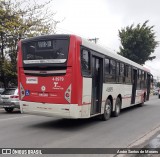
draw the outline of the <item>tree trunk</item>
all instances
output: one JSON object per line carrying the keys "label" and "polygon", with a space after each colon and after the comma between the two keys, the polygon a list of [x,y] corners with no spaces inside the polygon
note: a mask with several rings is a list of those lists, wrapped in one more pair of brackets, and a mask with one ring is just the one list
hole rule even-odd
{"label": "tree trunk", "polygon": [[5,89],[7,87],[7,83],[5,77],[4,68],[3,70],[4,58],[4,32],[0,32],[1,40],[1,56],[0,54],[1,58],[1,67],[2,65],[1,70],[1,79]]}

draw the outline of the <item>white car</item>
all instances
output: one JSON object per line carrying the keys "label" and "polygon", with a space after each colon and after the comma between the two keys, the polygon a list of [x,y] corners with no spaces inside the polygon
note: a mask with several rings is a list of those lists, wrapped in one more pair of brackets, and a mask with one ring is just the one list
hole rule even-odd
{"label": "white car", "polygon": [[6,89],[2,92],[1,97],[1,104],[0,104],[2,108],[4,108],[6,112],[10,112],[9,113],[13,111],[15,107],[16,108],[20,109],[18,108],[20,108],[19,102],[18,89],[16,88],[10,88]]}
{"label": "white car", "polygon": [[2,104],[2,100],[1,95],[4,90],[4,88],[0,88],[0,106]]}
{"label": "white car", "polygon": [[0,88],[0,96],[1,94],[4,90],[4,88]]}
{"label": "white car", "polygon": [[158,89],[154,89],[153,91],[153,95],[158,95],[158,91],[160,91]]}

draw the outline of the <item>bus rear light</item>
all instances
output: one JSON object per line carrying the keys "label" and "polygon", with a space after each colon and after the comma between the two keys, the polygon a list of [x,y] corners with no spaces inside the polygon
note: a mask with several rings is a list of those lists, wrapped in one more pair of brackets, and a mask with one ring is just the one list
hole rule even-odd
{"label": "bus rear light", "polygon": [[66,93],[66,97],[69,97],[70,96],[69,93]]}
{"label": "bus rear light", "polygon": [[71,103],[71,83],[65,92],[65,95],[64,96],[66,100],[70,103]]}
{"label": "bus rear light", "polygon": [[25,91],[21,83],[20,84],[20,99],[22,100],[23,99],[25,95]]}

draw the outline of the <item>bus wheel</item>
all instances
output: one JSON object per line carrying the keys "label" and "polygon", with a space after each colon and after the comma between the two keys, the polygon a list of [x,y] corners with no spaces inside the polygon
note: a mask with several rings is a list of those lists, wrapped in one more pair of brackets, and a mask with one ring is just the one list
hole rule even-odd
{"label": "bus wheel", "polygon": [[112,114],[114,117],[118,117],[120,113],[121,107],[121,101],[119,97],[117,97],[115,105],[115,111],[112,112]]}
{"label": "bus wheel", "polygon": [[104,107],[104,113],[101,117],[102,120],[105,121],[109,119],[111,115],[111,111],[112,105],[111,107],[111,102],[108,98],[107,100]]}

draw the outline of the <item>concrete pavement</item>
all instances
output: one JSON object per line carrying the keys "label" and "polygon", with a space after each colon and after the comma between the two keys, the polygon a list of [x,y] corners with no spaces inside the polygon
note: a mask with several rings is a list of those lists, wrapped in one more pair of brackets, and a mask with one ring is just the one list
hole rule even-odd
{"label": "concrete pavement", "polygon": [[[157,96],[153,96],[150,101],[145,104],[144,107],[133,107],[122,111],[120,116],[116,118],[112,118],[108,121],[104,122],[97,120],[93,119],[79,120],[67,120],[50,117],[36,116],[21,114],[18,112],[14,112],[10,114],[7,113],[2,109],[0,113],[0,143],[1,147],[6,148],[12,147],[27,148],[29,147],[34,148],[76,148],[115,148],[138,147],[142,148],[148,145],[150,140],[157,136],[159,129],[160,121],[159,123],[160,115],[160,101]],[[98,156],[100,155],[92,154],[86,156]],[[101,155],[100,156],[108,156],[109,155]],[[85,156],[81,154],[80,156]]]}

